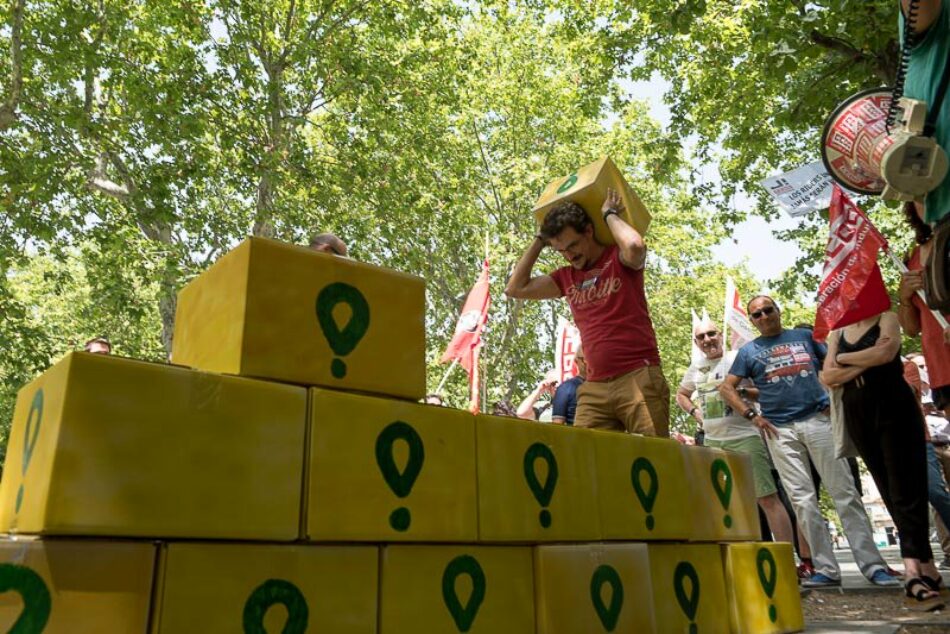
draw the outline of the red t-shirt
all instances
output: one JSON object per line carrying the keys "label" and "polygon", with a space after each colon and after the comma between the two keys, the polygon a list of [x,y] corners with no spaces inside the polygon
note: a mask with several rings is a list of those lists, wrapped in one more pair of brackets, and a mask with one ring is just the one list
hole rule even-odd
{"label": "red t-shirt", "polygon": [[[950,347],[943,341],[943,329],[934,317],[924,301],[915,293],[913,297],[913,305],[918,310],[921,329],[921,346],[927,366],[927,372],[931,388],[950,386]],[[907,264],[910,271],[922,270],[923,266],[920,259],[920,248],[916,246]]]}
{"label": "red t-shirt", "polygon": [[586,270],[577,270],[570,266],[558,269],[550,274],[569,303],[579,331],[588,367],[588,381],[602,381],[648,365],[659,365],[660,361],[656,338],[650,317],[644,290],[644,272],[627,267],[620,261],[618,248],[612,245],[605,248],[604,253],[592,267]]}

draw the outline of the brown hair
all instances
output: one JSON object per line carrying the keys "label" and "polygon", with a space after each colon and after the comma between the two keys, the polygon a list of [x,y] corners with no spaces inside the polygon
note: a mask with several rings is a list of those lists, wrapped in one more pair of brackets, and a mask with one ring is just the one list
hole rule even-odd
{"label": "brown hair", "polygon": [[572,201],[564,201],[555,206],[545,217],[540,229],[541,236],[546,239],[554,238],[566,228],[570,227],[581,234],[592,223],[587,214],[580,205]]}
{"label": "brown hair", "polygon": [[916,210],[914,201],[906,201],[903,207],[904,218],[914,231],[915,235],[915,241],[920,245],[924,244],[929,241],[932,236],[932,228],[928,224],[921,220]]}

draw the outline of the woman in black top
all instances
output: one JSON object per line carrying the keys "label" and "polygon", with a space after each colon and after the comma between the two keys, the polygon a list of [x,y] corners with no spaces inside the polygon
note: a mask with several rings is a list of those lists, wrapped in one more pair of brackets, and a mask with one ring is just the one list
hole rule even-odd
{"label": "woman in black top", "polygon": [[889,311],[830,333],[822,378],[826,385],[843,388],[842,397],[845,426],[874,480],[899,533],[901,554],[905,564],[907,605],[915,609],[932,610],[942,606],[939,592],[941,578],[934,563],[929,540],[928,500],[924,420],[912,390],[903,378],[903,365],[900,360],[901,331],[897,316]]}

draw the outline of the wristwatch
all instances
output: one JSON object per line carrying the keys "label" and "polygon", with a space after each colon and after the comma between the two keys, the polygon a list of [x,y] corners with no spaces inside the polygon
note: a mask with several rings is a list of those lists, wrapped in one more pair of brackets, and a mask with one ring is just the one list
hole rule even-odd
{"label": "wristwatch", "polygon": [[743,413],[743,417],[751,421],[752,420],[756,417],[756,414],[755,409],[750,407]]}
{"label": "wristwatch", "polygon": [[613,208],[609,208],[603,212],[603,218],[606,222],[608,216],[613,215],[615,215],[619,217],[619,213],[617,209]]}
{"label": "wristwatch", "polygon": [[689,416],[693,416],[695,412],[696,412],[698,408],[695,406],[693,406],[688,412],[688,414]]}

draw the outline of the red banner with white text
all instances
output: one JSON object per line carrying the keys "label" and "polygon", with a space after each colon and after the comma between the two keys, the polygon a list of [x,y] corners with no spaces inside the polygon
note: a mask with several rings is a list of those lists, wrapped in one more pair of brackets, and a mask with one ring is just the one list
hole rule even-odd
{"label": "red banner with white text", "polygon": [[847,196],[839,186],[835,185],[829,211],[830,231],[826,252],[826,260],[819,289],[814,335],[815,341],[824,341],[831,330],[843,327],[888,310],[891,303],[877,263],[878,250],[887,247],[887,242],[866,216]]}

